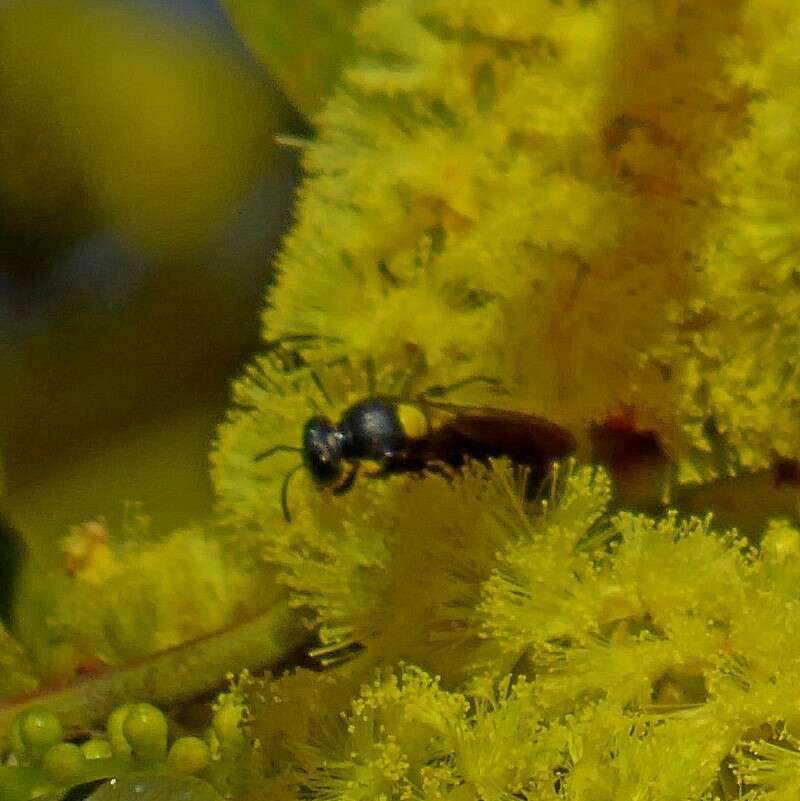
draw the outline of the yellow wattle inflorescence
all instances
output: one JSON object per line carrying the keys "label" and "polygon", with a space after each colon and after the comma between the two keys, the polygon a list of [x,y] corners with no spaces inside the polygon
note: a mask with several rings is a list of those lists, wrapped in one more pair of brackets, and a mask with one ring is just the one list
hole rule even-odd
{"label": "yellow wattle inflorescence", "polygon": [[539,503],[527,503],[509,465],[496,463],[492,470],[472,470],[461,484],[428,479],[354,503],[337,530],[277,546],[273,552],[298,600],[314,611],[330,640],[329,657],[354,637],[365,650],[336,668],[319,674],[301,670],[278,679],[243,677],[230,696],[249,710],[248,742],[263,766],[248,795],[295,799],[310,791],[312,798],[351,800],[362,798],[489,799],[743,798],[749,801],[789,799],[797,784],[800,725],[796,695],[800,674],[800,601],[798,595],[800,531],[784,522],[769,526],[758,549],[734,532],[716,532],[707,520],[608,513],[610,494],[607,476],[591,467],[560,471]]}
{"label": "yellow wattle inflorescence", "polygon": [[[715,532],[707,520],[650,517],[607,511],[611,496],[607,477],[599,468],[561,468],[537,502],[529,502],[511,464],[498,462],[490,468],[472,466],[461,483],[428,479],[363,498],[341,520],[338,551],[332,538],[276,544],[272,553],[294,593],[343,647],[354,636],[366,650],[334,669],[316,673],[301,669],[277,679],[243,676],[216,704],[208,745],[176,739],[166,759],[167,769],[198,772],[197,793],[216,789],[238,800],[306,797],[346,801],[368,798],[568,799],[629,797],[777,801],[791,798],[798,781],[800,610],[800,531],[786,522],[771,523],[757,548],[735,534]],[[148,703],[116,709],[107,722],[111,761],[89,765],[61,743],[59,723],[41,709],[20,719],[17,753],[28,773],[0,768],[0,779],[25,801],[25,780],[42,775],[56,786],[112,772],[124,781],[139,768],[161,771],[167,744],[165,721]],[[403,664],[409,656],[426,669]]]}
{"label": "yellow wattle inflorescence", "polygon": [[[798,228],[797,48],[800,10],[788,2],[515,1],[384,0],[366,6],[358,26],[362,52],[317,120],[318,134],[303,153],[307,174],[264,317],[264,338],[273,347],[236,386],[238,407],[220,431],[213,469],[223,514],[238,526],[247,549],[276,564],[295,601],[321,629],[324,657],[335,660],[358,641],[366,650],[331,674],[243,683],[270,791],[287,800],[304,791],[324,799],[399,798],[733,798],[789,799],[797,766],[797,530],[785,521],[770,524],[757,550],[734,533],[716,534],[708,520],[607,515],[611,490],[603,474],[579,469],[558,480],[549,509],[527,509],[505,466],[469,470],[453,485],[434,477],[359,482],[345,498],[320,494],[302,470],[290,485],[291,527],[281,518],[279,486],[300,455],[285,453],[257,462],[253,457],[278,444],[298,446],[304,420],[321,412],[333,419],[367,392],[369,373],[376,367],[378,392],[416,392],[480,375],[496,378],[509,394],[492,396],[476,383],[453,399],[540,414],[583,436],[591,424],[620,413],[642,431],[653,430],[670,453],[679,482],[699,482],[767,467],[775,457],[800,457],[798,342],[800,280],[793,264]],[[291,370],[279,355],[282,343],[298,349],[306,366]],[[375,684],[358,689],[371,669],[381,671]]]}
{"label": "yellow wattle inflorescence", "polygon": [[[456,399],[544,415],[583,436],[591,424],[619,414],[661,438],[683,483],[762,469],[778,457],[799,458],[798,385],[800,274],[792,264],[798,238],[800,10],[786,0],[508,0],[380,0],[365,7],[357,29],[362,51],[317,121],[319,134],[305,149],[306,178],[264,317],[267,350],[235,385],[235,402],[212,457],[227,541],[269,564],[322,639],[318,653],[335,668],[271,679],[244,675],[216,707],[209,753],[215,787],[234,787],[237,799],[512,801],[517,798],[793,800],[800,785],[800,559],[800,531],[788,520],[772,520],[764,532],[717,532],[708,518],[653,517],[609,510],[614,491],[602,469],[564,464],[539,496],[508,462],[467,466],[457,479],[400,475],[389,481],[362,480],[343,498],[319,492],[301,469],[287,486],[292,525],[283,519],[280,491],[301,457],[291,449],[257,458],[279,444],[297,449],[305,420],[320,413],[332,419],[371,391],[415,393],[482,375],[498,380],[507,394],[491,395],[485,385],[465,385]],[[205,765],[206,750],[192,742],[172,764]]]}
{"label": "yellow wattle inflorescence", "polygon": [[[304,359],[319,366],[345,356],[357,375],[368,360],[387,371],[386,392],[411,369],[413,391],[479,374],[497,377],[510,393],[498,403],[549,417],[582,434],[590,423],[625,410],[640,429],[656,431],[677,463],[681,481],[697,481],[767,466],[774,457],[800,455],[797,299],[800,295],[792,258],[798,239],[797,157],[800,66],[794,45],[799,13],[788,2],[656,2],[517,0],[497,9],[481,3],[386,0],[368,6],[358,25],[363,54],[345,73],[343,84],[317,119],[319,133],[303,154],[308,176],[300,190],[296,224],[286,242],[264,320],[267,340],[298,334],[323,337],[302,349]],[[226,482],[225,472],[234,433],[221,432],[217,482]],[[287,430],[282,438],[296,442],[298,430]]]}

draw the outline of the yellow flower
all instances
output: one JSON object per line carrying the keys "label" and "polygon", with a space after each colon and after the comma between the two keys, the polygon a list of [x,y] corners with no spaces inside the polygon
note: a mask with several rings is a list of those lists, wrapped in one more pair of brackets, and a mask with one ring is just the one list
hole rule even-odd
{"label": "yellow flower", "polygon": [[[630,409],[638,428],[656,432],[687,483],[764,467],[776,456],[800,456],[800,426],[797,422],[799,286],[790,262],[797,237],[797,57],[793,54],[798,15],[787,2],[651,3],[515,0],[496,10],[483,3],[383,0],[364,11],[358,31],[363,53],[317,120],[319,134],[303,153],[307,178],[299,194],[297,221],[278,260],[280,274],[264,317],[266,341],[299,335],[320,337],[301,353],[315,367],[348,358],[355,376],[369,362],[384,369],[392,386],[411,370],[410,393],[476,375],[494,375],[510,392],[499,404],[549,417],[584,435],[591,423]],[[297,441],[295,421],[283,433],[266,425],[281,441]],[[222,494],[232,486],[218,471]]]}

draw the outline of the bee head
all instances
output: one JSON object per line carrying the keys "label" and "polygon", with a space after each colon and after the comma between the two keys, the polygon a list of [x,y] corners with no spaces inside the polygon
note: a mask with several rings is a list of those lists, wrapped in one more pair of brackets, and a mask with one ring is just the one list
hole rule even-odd
{"label": "bee head", "polygon": [[323,417],[311,417],[304,427],[302,442],[303,461],[315,481],[320,484],[331,484],[340,476],[342,468],[343,448],[343,440],[339,431],[330,421]]}

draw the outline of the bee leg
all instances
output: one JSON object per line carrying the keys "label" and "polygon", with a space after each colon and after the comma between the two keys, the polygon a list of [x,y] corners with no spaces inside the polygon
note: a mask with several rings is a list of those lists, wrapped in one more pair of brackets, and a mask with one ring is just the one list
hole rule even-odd
{"label": "bee leg", "polygon": [[332,488],[332,494],[336,496],[344,494],[350,490],[354,485],[358,472],[358,465],[353,465]]}
{"label": "bee leg", "polygon": [[440,460],[429,461],[425,466],[425,471],[444,477],[449,482],[453,482],[459,474],[458,469],[444,461]]}
{"label": "bee leg", "polygon": [[343,342],[340,338],[327,336],[319,334],[310,334],[294,333],[281,336],[267,342],[265,352],[276,357],[286,372],[296,370],[307,365],[307,362],[300,351],[308,346],[312,348],[316,347],[315,343],[324,342],[339,343]]}

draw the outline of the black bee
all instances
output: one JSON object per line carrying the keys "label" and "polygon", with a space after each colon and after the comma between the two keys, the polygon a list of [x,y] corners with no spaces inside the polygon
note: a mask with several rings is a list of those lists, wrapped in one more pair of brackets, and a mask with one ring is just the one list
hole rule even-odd
{"label": "black bee", "polygon": [[258,461],[282,450],[302,453],[302,462],[285,476],[281,492],[282,509],[287,522],[291,521],[288,505],[288,487],[290,479],[301,466],[306,467],[316,484],[330,488],[334,494],[344,493],[352,487],[360,471],[374,478],[400,473],[430,471],[450,473],[468,458],[484,459],[497,456],[506,456],[517,462],[545,472],[553,461],[574,453],[577,444],[571,433],[556,424],[531,414],[479,406],[464,406],[436,401],[424,396],[412,402],[386,396],[374,396],[358,402],[345,410],[337,424],[322,416],[311,417],[305,425],[300,446],[278,445],[256,456]]}

